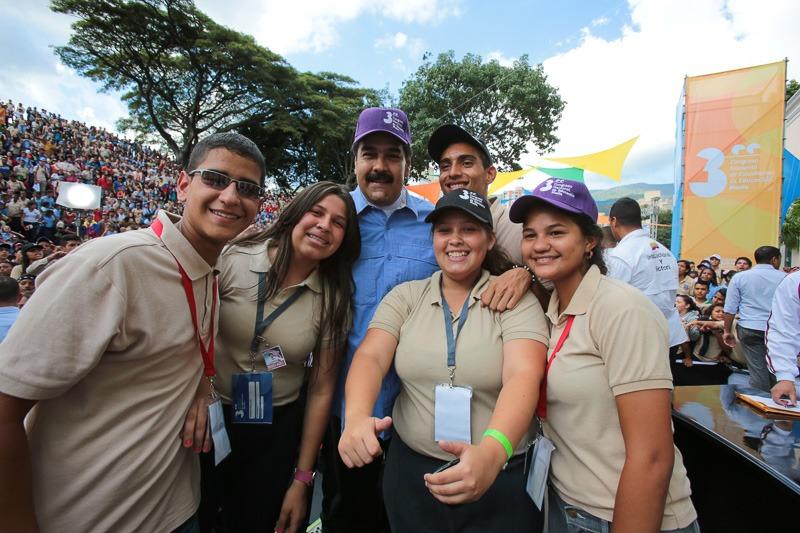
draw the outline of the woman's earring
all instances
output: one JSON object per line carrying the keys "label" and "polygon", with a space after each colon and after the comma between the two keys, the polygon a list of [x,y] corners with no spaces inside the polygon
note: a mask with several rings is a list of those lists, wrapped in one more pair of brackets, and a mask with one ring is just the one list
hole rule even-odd
{"label": "woman's earring", "polygon": [[587,260],[591,260],[593,256],[594,251],[592,250],[588,250],[585,255]]}

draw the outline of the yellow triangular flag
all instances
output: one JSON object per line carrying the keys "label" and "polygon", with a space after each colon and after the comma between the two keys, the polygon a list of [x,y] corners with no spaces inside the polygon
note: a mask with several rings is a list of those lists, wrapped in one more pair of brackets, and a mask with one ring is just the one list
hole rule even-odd
{"label": "yellow triangular flag", "polygon": [[580,156],[568,157],[549,157],[543,156],[544,159],[583,169],[598,174],[608,177],[616,181],[621,181],[621,174],[624,163],[631,149],[640,136],[636,136],[628,141],[603,151]]}
{"label": "yellow triangular flag", "polygon": [[530,167],[530,168],[509,172],[498,172],[493,182],[489,185],[488,194],[491,195],[498,190],[504,187],[515,180],[537,169],[537,167]]}

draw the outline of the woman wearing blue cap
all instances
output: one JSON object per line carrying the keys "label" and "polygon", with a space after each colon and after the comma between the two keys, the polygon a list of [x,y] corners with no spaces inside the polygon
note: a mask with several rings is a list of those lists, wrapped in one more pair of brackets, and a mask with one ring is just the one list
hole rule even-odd
{"label": "woman wearing blue cap", "polygon": [[670,399],[672,384],[667,354],[667,325],[662,313],[638,289],[605,276],[606,268],[598,247],[603,237],[597,223],[597,207],[584,183],[551,178],[514,203],[509,214],[512,221],[523,224],[522,255],[537,276],[553,281],[555,288],[546,314],[551,324],[550,346],[543,386],[545,400],[538,409],[545,437],[555,445],[550,465],[549,532],[608,531],[613,523],[613,532],[697,531],[696,513],[690,499],[690,489],[681,455],[673,444]]}
{"label": "woman wearing blue cap", "polygon": [[[429,278],[397,285],[382,301],[356,354],[347,378],[345,426],[338,448],[347,467],[362,467],[382,453],[376,434],[393,426],[395,432],[384,469],[383,494],[392,531],[495,531],[528,533],[541,530],[542,516],[525,493],[524,448],[533,436],[532,420],[542,377],[548,332],[543,313],[537,299],[529,292],[514,309],[500,314],[482,306],[479,300],[495,274],[506,270],[510,261],[493,249],[495,241],[488,201],[470,190],[455,190],[442,197],[425,221],[432,222],[434,255],[441,270]],[[381,382],[393,363],[402,386],[391,416],[380,419],[371,416]]]}

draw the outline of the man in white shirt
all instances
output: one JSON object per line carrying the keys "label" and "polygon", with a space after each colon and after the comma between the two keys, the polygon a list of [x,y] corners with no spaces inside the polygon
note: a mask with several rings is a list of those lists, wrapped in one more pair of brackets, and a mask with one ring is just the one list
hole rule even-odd
{"label": "man in white shirt", "polygon": [[[770,314],[765,335],[767,347],[767,362],[769,370],[775,377],[777,382],[771,389],[772,398],[775,402],[796,405],[797,397],[795,382],[800,372],[798,368],[798,353],[800,353],[800,337],[797,333],[800,325],[800,271],[795,271],[784,278],[775,291],[772,301]],[[788,395],[789,402],[781,398]]]}
{"label": "man in white shirt", "polygon": [[756,264],[753,268],[736,274],[732,279],[727,291],[724,309],[724,342],[731,347],[736,346],[732,330],[733,319],[738,313],[737,334],[748,365],[751,386],[768,392],[775,383],[775,377],[768,371],[766,358],[767,352],[765,341],[765,332],[775,290],[785,277],[784,273],[779,270],[781,257],[779,249],[772,246],[761,246],[754,252]]}
{"label": "man in white shirt", "polygon": [[678,284],[678,271],[677,262],[669,249],[649,237],[648,233],[641,228],[641,208],[635,200],[628,198],[621,198],[614,203],[609,213],[611,230],[618,242],[616,247],[607,251],[608,276],[625,282],[639,289],[661,310],[668,322],[670,347],[685,344],[684,355],[684,363],[691,367],[691,360],[688,339],[675,306]]}

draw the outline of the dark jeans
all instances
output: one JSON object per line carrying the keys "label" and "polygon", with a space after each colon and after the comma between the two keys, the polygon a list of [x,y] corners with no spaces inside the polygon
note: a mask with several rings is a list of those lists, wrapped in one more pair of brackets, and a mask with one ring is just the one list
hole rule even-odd
{"label": "dark jeans", "polygon": [[274,408],[273,425],[233,424],[231,405],[224,405],[225,423],[232,449],[231,454],[215,467],[213,452],[201,455],[201,478],[200,531],[207,533],[213,531],[231,533],[272,532],[279,517],[284,495],[291,482],[299,450],[304,415],[303,402],[299,400],[287,405]]}
{"label": "dark jeans", "polygon": [[[321,467],[323,482],[322,524],[324,533],[387,533],[389,528],[384,505],[382,489],[383,467],[383,459],[379,458],[366,467],[349,469],[342,461],[338,451],[338,444],[341,433],[341,419],[333,415],[323,443]],[[381,442],[385,453],[389,442]]]}
{"label": "dark jeans", "polygon": [[457,505],[444,504],[435,499],[425,486],[423,476],[441,466],[445,461],[419,454],[409,448],[396,434],[386,461],[383,487],[389,521],[393,531],[419,533],[482,533],[491,532],[514,533],[537,533],[543,530],[543,516],[529,497],[525,489],[524,455],[515,456],[498,475],[491,487],[475,502]]}
{"label": "dark jeans", "polygon": [[745,328],[737,324],[737,333],[748,365],[748,369],[750,376],[750,385],[754,388],[765,391],[769,391],[776,382],[775,377],[769,372],[766,360],[766,353],[765,334],[763,331]]}

